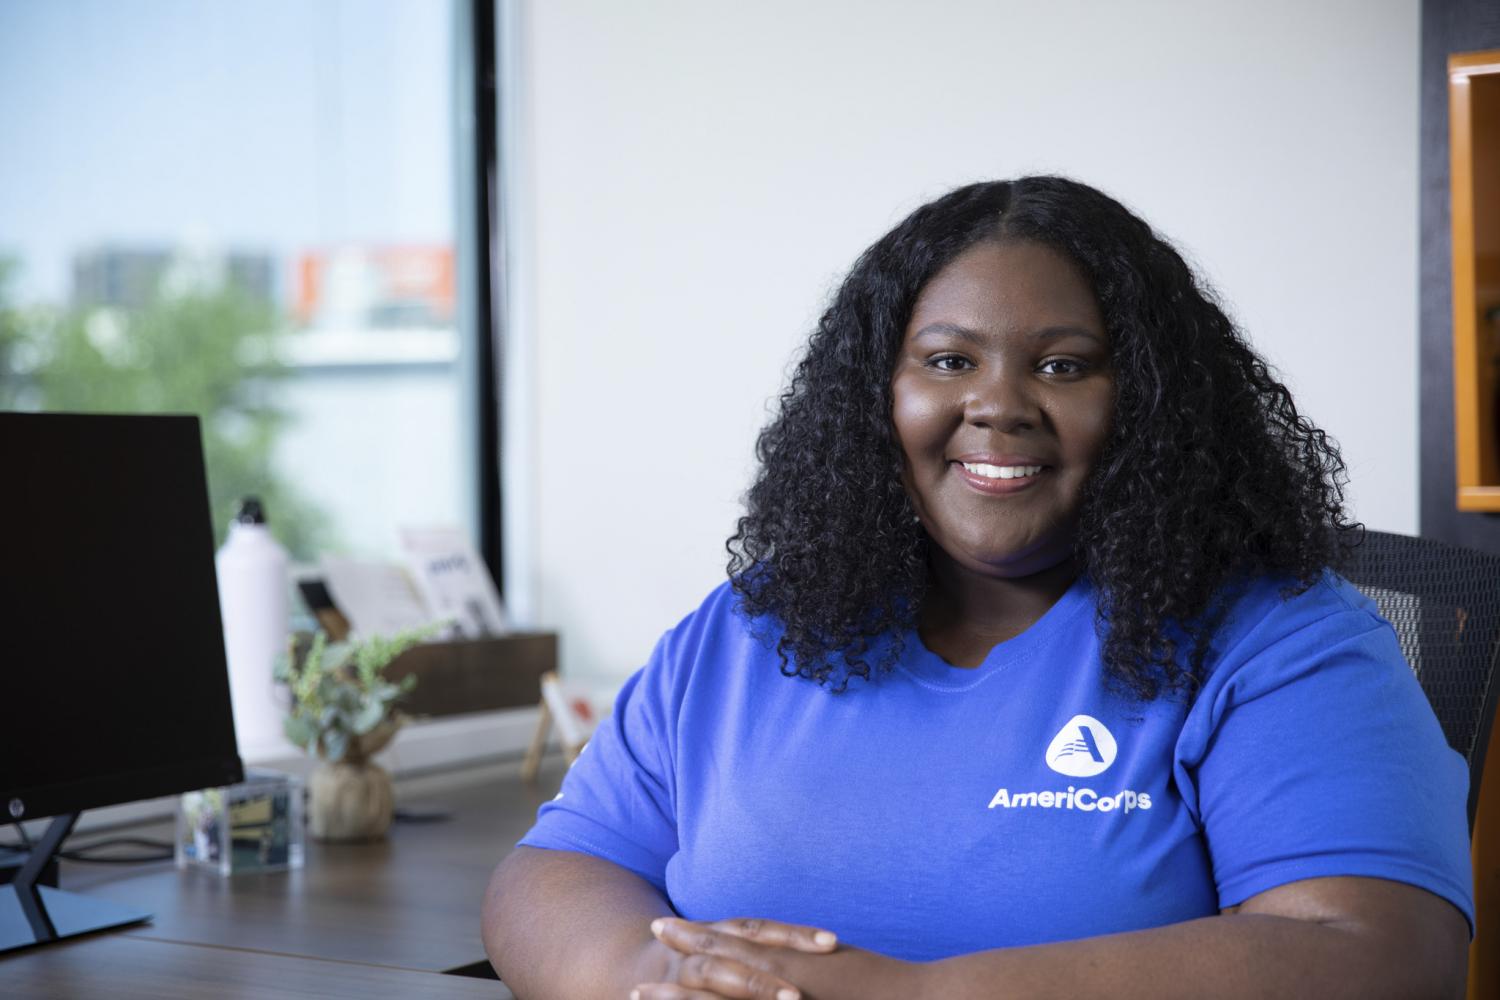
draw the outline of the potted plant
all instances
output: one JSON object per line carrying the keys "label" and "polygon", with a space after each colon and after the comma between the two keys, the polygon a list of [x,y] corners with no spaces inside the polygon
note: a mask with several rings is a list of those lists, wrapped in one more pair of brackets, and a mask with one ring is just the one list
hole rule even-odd
{"label": "potted plant", "polygon": [[417,681],[411,674],[394,684],[384,678],[385,667],[401,653],[435,633],[435,627],[403,631],[391,637],[373,636],[358,642],[330,645],[320,631],[295,666],[295,656],[278,664],[277,677],[289,684],[293,697],[291,713],[284,721],[284,731],[289,740],[321,759],[309,779],[308,827],[312,837],[330,841],[366,840],[384,836],[393,816],[394,800],[390,777],[372,758],[392,740],[406,718],[397,709],[398,701]]}

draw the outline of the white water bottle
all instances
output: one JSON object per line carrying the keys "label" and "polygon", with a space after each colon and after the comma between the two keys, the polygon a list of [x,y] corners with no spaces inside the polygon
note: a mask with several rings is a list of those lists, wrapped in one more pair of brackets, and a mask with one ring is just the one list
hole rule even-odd
{"label": "white water bottle", "polygon": [[215,557],[236,734],[242,759],[279,753],[291,748],[282,731],[283,707],[277,699],[273,671],[276,658],[286,652],[289,633],[288,582],[288,556],[267,528],[261,503],[256,497],[244,497],[226,540]]}

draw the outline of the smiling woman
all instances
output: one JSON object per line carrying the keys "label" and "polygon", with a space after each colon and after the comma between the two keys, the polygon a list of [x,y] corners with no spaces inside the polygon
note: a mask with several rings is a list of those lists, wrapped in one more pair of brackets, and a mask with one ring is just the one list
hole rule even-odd
{"label": "smiling woman", "polygon": [[520,997],[759,998],[1309,996],[1445,996],[1460,988],[1471,905],[1462,760],[1448,747],[1387,623],[1333,568],[1354,531],[1342,508],[1339,452],[1305,417],[1168,245],[1118,203],[1083,184],[1047,177],[970,185],[920,208],[861,256],[817,328],[758,450],[761,467],[731,547],[730,579],[663,639],[522,843],[497,870],[486,905],[486,943],[495,966]]}

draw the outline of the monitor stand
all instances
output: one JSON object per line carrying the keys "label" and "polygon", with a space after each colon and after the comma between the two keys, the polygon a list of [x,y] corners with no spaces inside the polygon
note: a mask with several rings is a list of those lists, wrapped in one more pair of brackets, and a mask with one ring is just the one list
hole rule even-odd
{"label": "monitor stand", "polygon": [[41,838],[34,844],[26,861],[11,882],[0,886],[0,955],[10,951],[112,928],[151,920],[151,914],[105,900],[101,900],[39,884],[40,876],[73,828],[79,816],[77,812],[55,817]]}

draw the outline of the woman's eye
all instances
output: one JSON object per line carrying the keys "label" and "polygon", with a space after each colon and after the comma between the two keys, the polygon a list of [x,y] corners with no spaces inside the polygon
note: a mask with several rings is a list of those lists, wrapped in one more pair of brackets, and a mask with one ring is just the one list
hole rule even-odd
{"label": "woman's eye", "polygon": [[939,370],[950,372],[963,370],[973,366],[969,360],[959,355],[940,355],[929,360],[928,365]]}
{"label": "woman's eye", "polygon": [[1082,373],[1086,367],[1085,363],[1073,359],[1058,358],[1044,361],[1037,370],[1045,374],[1069,375]]}

